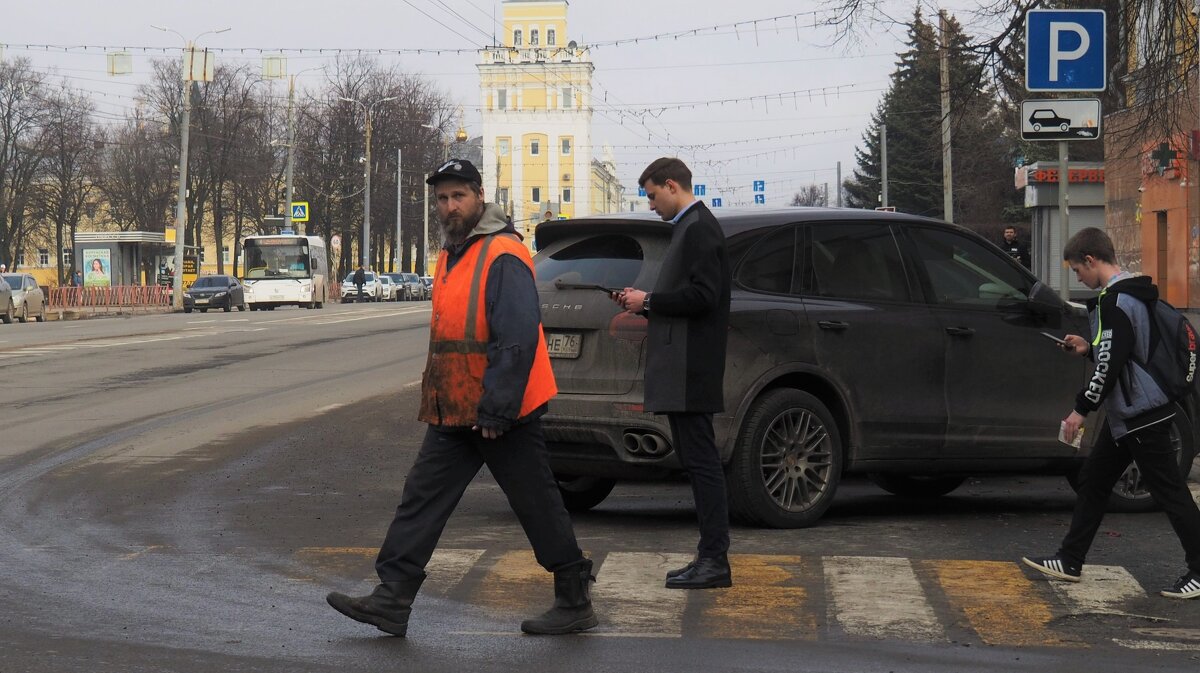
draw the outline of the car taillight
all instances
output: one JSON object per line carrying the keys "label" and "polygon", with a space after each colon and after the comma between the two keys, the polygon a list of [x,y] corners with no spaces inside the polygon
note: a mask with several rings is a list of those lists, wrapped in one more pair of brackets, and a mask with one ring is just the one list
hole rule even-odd
{"label": "car taillight", "polygon": [[642,316],[630,313],[626,311],[621,311],[614,316],[610,322],[608,331],[611,338],[633,341],[641,341],[646,337],[647,333],[648,320]]}

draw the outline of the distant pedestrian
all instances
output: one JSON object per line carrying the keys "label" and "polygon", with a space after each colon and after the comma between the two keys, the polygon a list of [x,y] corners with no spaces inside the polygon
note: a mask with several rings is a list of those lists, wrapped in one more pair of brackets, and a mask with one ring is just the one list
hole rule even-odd
{"label": "distant pedestrian", "polygon": [[81,271],[77,268],[72,275],[72,285],[75,287],[81,287],[83,283],[83,279]]}
{"label": "distant pedestrian", "polygon": [[627,311],[648,317],[644,382],[644,411],[667,416],[676,455],[690,479],[701,533],[695,560],[682,568],[667,573],[666,588],[695,589],[729,587],[733,583],[727,554],[730,542],[725,476],[714,435],[713,414],[724,409],[723,383],[731,292],[731,275],[725,238],[719,223],[705,205],[693,197],[690,169],[680,159],[663,157],[649,164],[637,182],[645,190],[651,209],[672,225],[671,240],[652,292],[629,287],[613,296]]}
{"label": "distant pedestrian", "polygon": [[355,272],[353,276],[353,282],[357,289],[357,302],[364,302],[364,292],[363,290],[366,280],[365,270],[361,264]]}
{"label": "distant pedestrian", "polygon": [[7,265],[3,263],[0,263],[0,273],[6,272],[7,270]]}
{"label": "distant pedestrian", "polygon": [[[1154,320],[1153,313],[1159,294],[1149,277],[1130,274],[1116,264],[1113,243],[1104,231],[1089,226],[1068,239],[1062,256],[1086,287],[1101,290],[1098,297],[1088,301],[1093,339],[1068,334],[1062,347],[1068,353],[1089,357],[1096,363],[1094,371],[1076,399],[1074,409],[1063,422],[1063,436],[1073,439],[1087,414],[1104,406],[1106,423],[1094,430],[1098,435],[1081,472],[1078,493],[1071,524],[1058,552],[1054,556],[1022,558],[1023,563],[1055,579],[1079,582],[1085,558],[1102,521],[1111,489],[1133,460],[1154,500],[1163,508],[1184,550],[1188,572],[1159,593],[1168,598],[1187,599],[1200,597],[1200,513],[1182,475],[1170,437],[1174,408],[1162,387],[1140,363],[1149,362]],[[1167,348],[1165,340],[1154,345]]]}
{"label": "distant pedestrian", "polygon": [[1031,269],[1031,260],[1028,245],[1019,240],[1016,228],[1010,225],[1005,227],[1003,233],[1003,239],[1001,246],[1009,256],[1016,260],[1028,269]]}
{"label": "distant pedestrian", "polygon": [[452,158],[426,179],[433,188],[445,242],[437,263],[438,290],[433,299],[428,361],[422,380],[422,401],[418,419],[429,424],[422,445],[404,484],[402,499],[375,562],[380,582],[369,596],[354,597],[330,592],[326,601],[342,614],[398,636],[405,636],[412,606],[442,532],[464,492],[485,463],[507,497],[530,542],[539,565],[554,575],[554,605],[541,616],[521,622],[525,633],[558,635],[591,629],[598,623],[590,600],[593,562],[582,555],[550,465],[540,418],[557,390],[542,327],[532,261],[519,235],[507,223],[500,205],[485,202],[479,171],[469,162]]}

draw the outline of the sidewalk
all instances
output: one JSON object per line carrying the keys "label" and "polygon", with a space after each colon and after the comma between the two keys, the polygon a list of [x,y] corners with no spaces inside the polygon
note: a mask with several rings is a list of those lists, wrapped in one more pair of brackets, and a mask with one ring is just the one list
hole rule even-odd
{"label": "sidewalk", "polygon": [[71,320],[80,320],[97,318],[161,314],[174,312],[173,307],[149,306],[100,306],[78,307],[59,307],[49,306],[46,310],[46,321]]}

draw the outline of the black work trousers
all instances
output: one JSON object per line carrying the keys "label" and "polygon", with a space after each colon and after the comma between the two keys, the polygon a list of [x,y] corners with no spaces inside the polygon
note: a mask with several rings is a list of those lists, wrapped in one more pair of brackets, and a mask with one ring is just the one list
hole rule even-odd
{"label": "black work trousers", "polygon": [[468,485],[485,463],[506,495],[533,548],[537,561],[551,573],[583,558],[549,463],[540,420],[516,425],[496,439],[484,439],[479,432],[466,429],[444,429],[430,426],[404,486],[402,498],[377,558],[376,569],[381,581],[386,582],[421,578],[447,522]]}
{"label": "black work trousers", "polygon": [[675,451],[690,479],[697,513],[700,535],[697,554],[699,558],[710,558],[726,554],[730,545],[728,508],[725,477],[715,440],[711,413],[667,413]]}
{"label": "black work trousers", "polygon": [[1106,423],[1081,472],[1077,499],[1070,528],[1059,551],[1059,557],[1071,563],[1082,565],[1101,523],[1112,488],[1131,461],[1135,461],[1145,484],[1156,502],[1162,507],[1183,547],[1188,568],[1193,572],[1200,573],[1200,512],[1186,484],[1170,442],[1171,420],[1144,427],[1115,441]]}

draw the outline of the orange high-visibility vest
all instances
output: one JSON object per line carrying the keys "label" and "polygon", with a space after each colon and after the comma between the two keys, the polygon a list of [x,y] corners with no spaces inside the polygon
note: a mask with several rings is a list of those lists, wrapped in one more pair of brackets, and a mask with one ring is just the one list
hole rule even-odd
{"label": "orange high-visibility vest", "polygon": [[[448,253],[443,249],[437,262],[432,307],[430,342],[427,363],[422,382],[422,401],[418,419],[435,426],[473,426],[477,420],[478,406],[483,393],[483,377],[487,364],[487,347],[490,333],[487,321],[485,290],[491,265],[500,255],[511,254],[534,270],[527,248],[513,235],[499,234],[485,237],[472,243],[452,269],[447,269]],[[528,415],[555,395],[557,388],[549,360],[545,338],[539,322],[537,348],[520,408],[519,417]]]}

